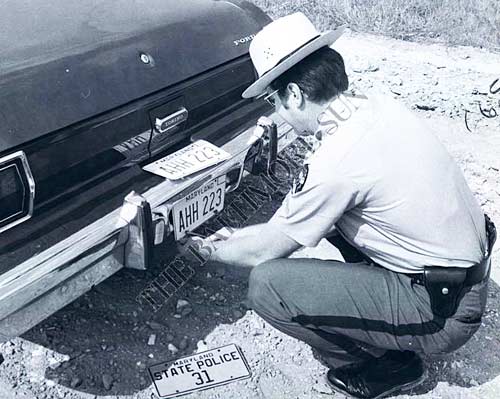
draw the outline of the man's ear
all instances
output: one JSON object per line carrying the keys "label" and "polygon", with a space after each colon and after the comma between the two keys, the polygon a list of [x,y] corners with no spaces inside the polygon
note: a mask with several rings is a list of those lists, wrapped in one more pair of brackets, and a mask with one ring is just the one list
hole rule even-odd
{"label": "man's ear", "polygon": [[303,94],[299,86],[295,83],[292,82],[287,85],[287,88],[288,96],[287,101],[288,105],[293,107],[294,108],[301,108],[305,103],[305,99]]}

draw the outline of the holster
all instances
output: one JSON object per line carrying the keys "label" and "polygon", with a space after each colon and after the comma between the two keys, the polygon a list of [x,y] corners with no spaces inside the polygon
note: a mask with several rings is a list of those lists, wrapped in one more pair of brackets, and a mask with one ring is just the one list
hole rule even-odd
{"label": "holster", "polygon": [[425,267],[423,278],[424,285],[430,297],[430,302],[433,313],[438,316],[445,318],[451,317],[457,310],[461,294],[465,286],[465,281],[467,272],[465,268],[447,267]]}
{"label": "holster", "polygon": [[487,239],[487,247],[482,261],[475,265],[469,268],[445,267],[440,267],[430,266],[424,267],[424,272],[422,278],[422,282],[426,289],[430,297],[431,307],[434,314],[441,317],[446,318],[450,317],[456,312],[464,290],[468,287],[478,283],[488,276],[491,261],[490,259],[493,247],[495,243],[497,234],[495,226],[486,214],[485,217],[485,223]]}

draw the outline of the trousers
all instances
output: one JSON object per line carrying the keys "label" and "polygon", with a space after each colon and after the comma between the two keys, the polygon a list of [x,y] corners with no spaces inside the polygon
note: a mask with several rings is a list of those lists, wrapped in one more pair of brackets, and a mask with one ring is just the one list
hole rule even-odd
{"label": "trousers", "polygon": [[423,285],[413,284],[410,275],[394,272],[372,263],[338,235],[327,239],[341,251],[345,261],[293,258],[278,259],[265,262],[253,268],[250,274],[247,301],[256,313],[275,328],[312,346],[320,355],[330,368],[335,368],[383,356],[387,350],[411,351],[421,354],[442,354],[452,352],[466,343],[479,328],[486,304],[489,275],[482,281],[468,288],[460,301],[457,311],[452,317],[444,319],[433,314],[428,293]]}

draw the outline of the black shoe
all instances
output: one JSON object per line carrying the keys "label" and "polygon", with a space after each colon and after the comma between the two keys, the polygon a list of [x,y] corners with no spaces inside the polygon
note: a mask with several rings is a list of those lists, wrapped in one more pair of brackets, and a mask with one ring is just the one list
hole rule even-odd
{"label": "black shoe", "polygon": [[330,369],[327,375],[327,381],[331,388],[336,391],[353,398],[360,399],[377,399],[385,397],[393,393],[411,389],[422,383],[425,379],[426,375],[422,361],[414,352],[404,352],[388,351],[384,356],[367,361],[359,367],[343,367],[335,369]]}

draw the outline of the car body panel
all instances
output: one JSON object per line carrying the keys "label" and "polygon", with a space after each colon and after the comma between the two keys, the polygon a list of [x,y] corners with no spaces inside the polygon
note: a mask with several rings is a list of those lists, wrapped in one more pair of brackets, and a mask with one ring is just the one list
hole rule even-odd
{"label": "car body panel", "polygon": [[[7,0],[0,4],[0,45],[3,49],[0,64],[0,153],[6,150],[141,98],[210,70],[248,53],[248,45],[235,45],[234,41],[246,35],[255,34],[269,18],[256,8],[241,8],[230,2],[209,0],[130,0],[126,2],[81,0],[27,1]],[[141,60],[141,54],[146,54],[150,60],[147,64]]]}

